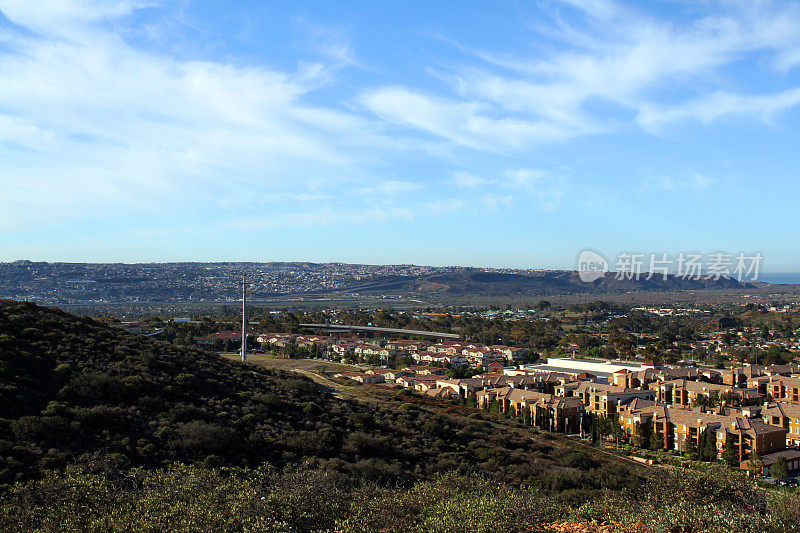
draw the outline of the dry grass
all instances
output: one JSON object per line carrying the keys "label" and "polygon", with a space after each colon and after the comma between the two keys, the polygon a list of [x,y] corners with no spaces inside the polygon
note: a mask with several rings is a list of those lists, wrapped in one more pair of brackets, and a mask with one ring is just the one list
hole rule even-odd
{"label": "dry grass", "polygon": [[[292,359],[276,357],[271,355],[248,355],[248,362],[265,368],[279,370],[290,371],[325,372],[334,371],[338,372],[347,371],[362,371],[363,367],[328,361],[309,359]],[[223,354],[224,357],[230,360],[237,361],[241,358],[238,354]]]}

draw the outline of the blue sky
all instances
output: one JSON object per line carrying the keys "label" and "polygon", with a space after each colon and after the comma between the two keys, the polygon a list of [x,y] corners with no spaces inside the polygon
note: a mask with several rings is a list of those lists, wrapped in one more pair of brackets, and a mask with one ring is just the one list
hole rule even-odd
{"label": "blue sky", "polygon": [[800,271],[798,204],[800,189],[800,2],[614,2],[602,0],[521,2],[280,2],[0,0],[0,260],[127,261],[216,260],[291,260],[560,268],[573,268],[579,251],[589,247],[612,257],[621,252],[761,252],[766,271]]}

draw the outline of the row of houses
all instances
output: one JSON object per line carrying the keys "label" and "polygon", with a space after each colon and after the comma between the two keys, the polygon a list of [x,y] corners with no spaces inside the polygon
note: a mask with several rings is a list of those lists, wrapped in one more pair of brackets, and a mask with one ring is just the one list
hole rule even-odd
{"label": "row of houses", "polygon": [[[281,348],[293,345],[310,350],[314,349],[322,356],[341,359],[350,356],[363,361],[373,356],[378,357],[382,364],[387,364],[392,358],[406,356],[418,364],[434,364],[456,366],[471,366],[478,369],[486,370],[491,363],[510,364],[520,364],[532,356],[530,349],[500,345],[487,345],[463,341],[443,341],[435,342],[403,339],[382,341],[382,340],[351,338],[334,338],[329,336],[292,334],[288,333],[255,333],[255,340],[259,343],[265,343]],[[207,336],[194,338],[194,342],[199,346],[211,346],[220,341],[241,341],[241,333],[234,331],[222,331]]]}
{"label": "row of houses", "polygon": [[386,368],[370,368],[363,372],[338,372],[334,377],[351,379],[360,383],[379,384],[384,384],[408,388],[423,392],[435,387],[436,382],[445,379],[446,369],[441,367],[421,366],[410,366],[401,370]]}
{"label": "row of houses", "polygon": [[349,354],[363,360],[370,356],[377,356],[385,365],[392,357],[406,356],[418,364],[423,365],[437,364],[455,366],[471,366],[485,371],[491,363],[518,363],[529,357],[531,353],[528,349],[501,345],[487,346],[477,343],[449,341],[442,341],[435,343],[413,340],[370,341],[358,339],[347,339],[330,344],[330,356],[342,358]]}
{"label": "row of houses", "polygon": [[789,376],[793,374],[800,374],[800,364],[792,363],[781,365],[770,365],[766,366],[760,365],[746,365],[739,367],[734,367],[724,370],[721,374],[722,383],[728,385],[738,387],[750,387],[749,382],[755,378],[765,378],[781,376]]}
{"label": "row of houses", "polygon": [[[315,346],[322,353],[326,353],[329,347],[334,343],[334,339],[330,337],[314,335],[303,335],[279,333],[263,333],[259,334],[253,334],[257,343],[267,343],[279,347],[286,347],[293,345],[309,349]],[[194,337],[193,340],[194,344],[203,347],[212,346],[218,341],[241,341],[241,331],[219,331],[206,336]]]}
{"label": "row of houses", "polygon": [[476,392],[478,408],[487,409],[497,401],[499,411],[510,412],[515,416],[530,420],[531,425],[540,427],[544,426],[553,431],[566,432],[582,432],[585,415],[584,401],[578,397],[563,397],[538,391],[521,389],[514,387],[507,386],[498,388],[489,388]]}
{"label": "row of houses", "polygon": [[761,403],[765,397],[757,389],[749,388],[743,389],[721,384],[699,381],[695,381],[685,378],[650,384],[649,387],[657,392],[657,398],[661,403],[686,407],[704,406],[710,404],[717,404],[721,402],[730,402],[735,396],[735,401],[741,405],[756,405]]}
{"label": "row of houses", "polygon": [[[515,416],[521,416],[527,411],[530,423],[557,431],[579,431],[586,416],[590,411],[585,408],[583,398],[578,396],[562,397],[564,385],[574,382],[573,376],[557,373],[539,373],[532,375],[508,375],[500,363],[490,363],[490,372],[463,379],[447,379],[444,368],[413,366],[399,371],[390,369],[375,368],[360,372],[343,372],[336,375],[363,383],[381,384],[412,389],[421,394],[435,398],[447,398],[464,400],[474,398],[478,407],[487,408],[496,402],[503,412],[513,411]],[[627,391],[635,395],[653,395],[648,391]],[[606,403],[613,403],[613,398]]]}
{"label": "row of houses", "polygon": [[[749,459],[759,457],[763,474],[768,474],[771,466],[780,455],[786,458],[790,469],[800,468],[800,451],[786,448],[800,445],[800,405],[778,402],[738,407],[721,405],[711,410],[694,406],[679,395],[658,399],[665,390],[645,390],[587,381],[566,381],[555,386],[553,395],[544,395],[504,387],[492,388],[478,392],[478,405],[485,408],[495,400],[503,411],[511,410],[518,416],[528,410],[533,424],[543,417],[552,421],[550,429],[584,433],[587,417],[611,417],[619,421],[624,442],[641,442],[655,434],[662,440],[664,449],[682,452],[688,448],[690,439],[696,448],[701,446],[701,438],[707,432],[714,436],[717,456],[722,456],[726,446],[734,447],[737,458],[743,468],[751,468]],[[701,387],[710,385],[697,383]]]}
{"label": "row of houses", "polygon": [[[703,435],[710,437],[715,446],[718,457],[722,457],[727,447],[731,447],[742,469],[749,470],[756,468],[760,469],[759,474],[769,475],[771,467],[780,456],[786,459],[790,471],[800,469],[800,450],[787,448],[787,444],[797,446],[798,413],[787,414],[780,407],[774,405],[743,410],[725,409],[721,412],[707,412],[675,406],[670,406],[655,402],[637,401],[624,406],[619,412],[619,420],[626,439],[632,442],[654,435],[663,440],[664,449],[683,452],[691,447],[701,447]],[[791,423],[791,430],[786,428]]]}

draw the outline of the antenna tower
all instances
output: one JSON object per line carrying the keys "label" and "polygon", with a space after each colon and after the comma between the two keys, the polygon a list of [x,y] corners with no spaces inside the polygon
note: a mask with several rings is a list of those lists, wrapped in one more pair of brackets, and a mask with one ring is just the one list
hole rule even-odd
{"label": "antenna tower", "polygon": [[242,275],[242,324],[241,347],[241,356],[242,362],[247,362],[247,329],[246,306],[246,275],[244,272]]}

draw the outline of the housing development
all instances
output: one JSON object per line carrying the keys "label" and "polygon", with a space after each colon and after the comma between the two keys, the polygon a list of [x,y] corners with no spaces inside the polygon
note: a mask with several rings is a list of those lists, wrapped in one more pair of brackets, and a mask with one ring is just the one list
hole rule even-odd
{"label": "housing development", "polygon": [[[254,350],[280,357],[308,357],[349,363],[353,369],[332,373],[333,378],[372,387],[411,391],[420,396],[515,417],[532,426],[596,442],[605,440],[643,452],[662,452],[678,458],[719,461],[760,476],[770,476],[777,461],[788,472],[800,469],[800,365],[794,360],[800,351],[795,329],[786,337],[766,333],[758,344],[758,351],[783,350],[785,362],[764,364],[737,361],[748,331],[760,335],[760,330],[746,328],[738,336],[716,330],[696,339],[686,349],[697,355],[701,349],[731,362],[727,364],[665,363],[663,357],[647,361],[644,356],[653,352],[645,340],[644,347],[634,348],[629,359],[599,359],[585,356],[575,357],[576,344],[562,339],[562,354],[545,356],[528,347],[455,340],[385,337],[362,338],[347,332],[314,334],[298,333],[255,333],[250,337]],[[238,343],[242,335],[233,330],[192,338],[195,345],[222,349],[222,342]],[[674,315],[703,317],[704,313],[696,310],[683,313],[659,313],[669,317]],[[530,320],[515,313],[494,320]],[[775,314],[795,312],[792,305],[771,310]],[[634,315],[652,313],[649,309],[634,309]],[[609,334],[596,334],[600,342],[608,342]]]}
{"label": "housing development", "polygon": [[[800,367],[796,364],[761,367],[751,366],[724,371],[687,372],[683,369],[638,364],[552,358],[544,365],[521,365],[517,367],[504,367],[497,359],[487,364],[485,358],[473,362],[487,371],[464,379],[446,379],[444,369],[427,366],[409,366],[404,371],[382,368],[369,368],[362,372],[343,373],[338,375],[364,383],[382,383],[392,386],[407,387],[431,397],[473,400],[479,408],[489,409],[494,405],[501,411],[524,419],[533,425],[556,431],[575,433],[587,436],[598,417],[619,423],[622,440],[645,448],[695,452],[711,437],[716,458],[731,457],[744,469],[759,468],[758,474],[769,474],[771,465],[780,457],[784,457],[792,471],[800,467],[800,396]],[[723,385],[724,381],[742,370],[759,376],[744,386]],[[429,353],[436,353],[446,347],[434,345]],[[566,371],[551,371],[549,366],[561,367]],[[422,356],[415,353],[413,359],[423,361]]]}

